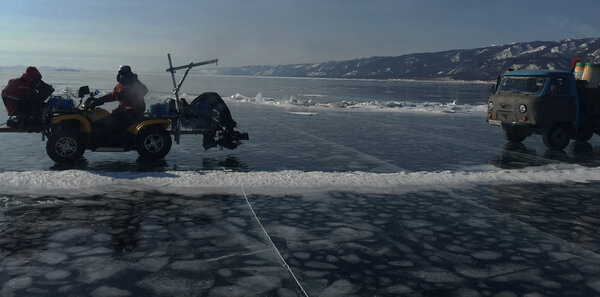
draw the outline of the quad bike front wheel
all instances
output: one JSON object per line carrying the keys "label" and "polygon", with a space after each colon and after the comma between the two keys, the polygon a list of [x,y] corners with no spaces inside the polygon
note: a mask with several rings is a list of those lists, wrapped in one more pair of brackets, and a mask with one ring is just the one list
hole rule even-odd
{"label": "quad bike front wheel", "polygon": [[154,160],[163,158],[167,155],[170,150],[172,143],[171,137],[169,133],[162,127],[150,127],[142,130],[138,135],[136,142],[136,148],[140,156],[145,159],[150,160]]}
{"label": "quad bike front wheel", "polygon": [[65,130],[60,130],[50,135],[46,144],[46,150],[49,157],[57,163],[72,163],[80,159],[84,152],[84,146],[81,135],[73,131]]}

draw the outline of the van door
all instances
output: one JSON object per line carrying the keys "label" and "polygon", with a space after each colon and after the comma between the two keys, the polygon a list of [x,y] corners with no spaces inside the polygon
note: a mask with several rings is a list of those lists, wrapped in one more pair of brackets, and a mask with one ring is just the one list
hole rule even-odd
{"label": "van door", "polygon": [[575,121],[578,116],[577,112],[578,104],[575,91],[571,85],[571,80],[567,78],[562,78],[552,78],[546,95],[543,99],[543,112],[543,118],[547,119],[546,123],[550,125],[558,123],[568,123],[573,124],[574,128],[577,129]]}

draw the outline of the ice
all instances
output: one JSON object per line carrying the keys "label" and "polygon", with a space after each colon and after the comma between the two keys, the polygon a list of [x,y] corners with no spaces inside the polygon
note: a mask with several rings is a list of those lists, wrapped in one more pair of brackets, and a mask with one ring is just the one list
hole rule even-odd
{"label": "ice", "polygon": [[546,296],[542,294],[537,292],[532,292],[534,293],[531,293],[523,295],[523,297],[544,297]]}
{"label": "ice", "polygon": [[122,297],[131,296],[132,294],[131,292],[124,290],[108,286],[101,286],[91,292],[91,296],[94,297]]}
{"label": "ice", "polygon": [[427,282],[438,283],[457,283],[465,281],[463,278],[449,271],[444,270],[440,268],[432,268],[427,269],[423,270],[418,270],[410,271],[409,273],[418,278],[423,280]]}
{"label": "ice", "polygon": [[276,289],[282,287],[282,283],[280,278],[275,276],[267,276],[256,275],[252,276],[242,277],[237,279],[236,284],[253,292],[265,292]]}
{"label": "ice", "polygon": [[40,262],[51,265],[55,265],[63,262],[68,259],[68,256],[64,254],[55,252],[47,251],[43,251],[37,255],[36,259]]}
{"label": "ice", "polygon": [[67,278],[67,277],[71,276],[71,272],[61,269],[57,269],[59,270],[53,270],[48,272],[44,275],[46,279],[53,281],[55,281]]}
{"label": "ice", "polygon": [[433,223],[423,220],[404,220],[403,222],[402,220],[402,225],[408,228],[413,229],[421,228],[431,226],[432,224]]}
{"label": "ice", "polygon": [[559,261],[563,261],[570,260],[578,257],[570,253],[562,252],[550,252],[549,255],[555,259]]}
{"label": "ice", "polygon": [[47,296],[49,291],[48,290],[32,287],[25,290],[28,294],[29,293],[35,294],[39,296]]}
{"label": "ice", "polygon": [[72,240],[72,239],[92,234],[93,230],[92,229],[82,228],[75,228],[71,229],[60,231],[50,236],[50,240],[56,241],[60,241],[62,242]]}
{"label": "ice", "polygon": [[89,256],[105,254],[110,254],[114,252],[112,249],[110,249],[103,247],[97,247],[99,248],[88,249],[90,250],[79,252],[81,253],[77,253],[77,256]]}
{"label": "ice", "polygon": [[539,248],[520,248],[517,250],[530,254],[538,254],[542,252]]}
{"label": "ice", "polygon": [[499,264],[493,264],[486,267],[482,267],[480,268],[472,266],[462,265],[457,265],[455,270],[462,275],[472,278],[476,278],[481,279],[493,277],[499,275],[504,275],[519,271],[523,271],[532,267],[527,265],[510,263],[501,263]]}
{"label": "ice", "polygon": [[319,296],[326,297],[337,297],[348,296],[353,293],[354,293],[354,286],[347,280],[340,279],[342,280],[337,280],[334,282],[323,291]]}
{"label": "ice", "polygon": [[272,236],[281,237],[285,238],[289,240],[305,240],[314,239],[314,237],[304,230],[300,228],[292,226],[286,226],[278,225],[270,228],[269,232]]}
{"label": "ice", "polygon": [[369,231],[360,231],[347,227],[342,228],[338,228],[332,231],[332,235],[331,235],[330,239],[335,241],[342,242],[353,241],[363,239],[374,236],[374,233]]}
{"label": "ice", "polygon": [[160,270],[168,264],[169,257],[161,257],[157,258],[145,258],[133,264],[130,268],[138,270],[152,272],[156,272]]}
{"label": "ice", "polygon": [[77,259],[73,262],[73,266],[79,270],[79,274],[78,281],[89,284],[97,281],[103,279],[113,276],[127,268],[128,264],[122,261],[114,260],[109,256],[104,257],[86,257]]}
{"label": "ice", "polygon": [[307,263],[306,262],[305,266],[311,268],[316,269],[329,270],[333,270],[337,269],[337,266],[332,264],[321,262],[312,261]]}
{"label": "ice", "polygon": [[173,269],[193,272],[209,270],[210,266],[205,260],[190,260],[188,261],[176,261],[174,262],[169,266]]}
{"label": "ice", "polygon": [[436,252],[436,256],[448,261],[455,263],[458,263],[469,264],[473,262],[473,259],[470,257],[465,255],[457,254],[446,251],[441,251],[437,253]]}
{"label": "ice", "polygon": [[223,268],[222,269],[218,269],[217,273],[221,276],[226,278],[232,276],[233,273],[232,273],[231,269]]}
{"label": "ice", "polygon": [[346,262],[353,264],[357,264],[361,262],[361,259],[355,254],[347,254],[349,255],[340,256],[341,259]]}
{"label": "ice", "polygon": [[304,275],[311,278],[321,278],[331,273],[327,271],[322,271],[306,270],[308,271],[304,271],[303,274]]}
{"label": "ice", "polygon": [[302,260],[306,260],[310,258],[310,254],[306,252],[297,252],[293,254],[294,256],[295,257]]}
{"label": "ice", "polygon": [[472,257],[479,260],[496,260],[503,256],[502,255],[502,254],[492,251],[479,251],[471,254]]}
{"label": "ice", "polygon": [[99,233],[92,236],[92,239],[96,241],[103,242],[110,241],[112,237],[111,236],[111,235],[103,233]]}
{"label": "ice", "polygon": [[253,292],[248,289],[239,287],[231,286],[219,286],[212,288],[208,296],[211,297],[233,297],[252,296]]}
{"label": "ice", "polygon": [[3,291],[6,289],[13,290],[17,290],[27,288],[31,286],[33,282],[33,278],[26,276],[22,276],[24,277],[16,277],[9,280],[5,283],[3,287]]}
{"label": "ice", "polygon": [[190,294],[201,292],[213,286],[214,284],[214,278],[209,274],[198,275],[198,274],[193,275],[195,279],[184,278],[171,275],[161,272],[157,272],[137,282],[136,285],[154,292],[153,296],[190,296]]}
{"label": "ice", "polygon": [[295,292],[289,289],[285,288],[279,288],[277,291],[277,296],[284,297],[295,297],[299,295],[295,293]]}
{"label": "ice", "polygon": [[586,283],[589,287],[595,290],[600,293],[600,278],[593,280]]}
{"label": "ice", "polygon": [[395,295],[405,295],[413,292],[411,288],[407,286],[401,284],[397,284],[383,289],[382,292],[385,293]]}
{"label": "ice", "polygon": [[415,265],[412,261],[404,260],[402,261],[394,261],[390,262],[390,265],[400,267],[413,267]]}

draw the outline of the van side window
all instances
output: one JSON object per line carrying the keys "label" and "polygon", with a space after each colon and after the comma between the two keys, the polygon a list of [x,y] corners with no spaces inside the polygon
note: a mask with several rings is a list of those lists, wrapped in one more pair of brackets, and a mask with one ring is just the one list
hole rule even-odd
{"label": "van side window", "polygon": [[570,85],[568,80],[564,78],[554,78],[551,83],[550,85],[549,94],[552,95],[569,95],[571,94],[571,90]]}

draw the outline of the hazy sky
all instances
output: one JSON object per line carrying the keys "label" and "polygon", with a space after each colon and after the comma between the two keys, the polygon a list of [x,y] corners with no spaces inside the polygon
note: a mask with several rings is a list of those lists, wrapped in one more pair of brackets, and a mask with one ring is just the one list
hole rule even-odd
{"label": "hazy sky", "polygon": [[0,66],[26,65],[49,66],[62,66],[92,69],[115,69],[121,64],[130,64],[136,71],[163,71],[168,65],[166,54],[171,53],[176,65],[217,58],[220,66],[266,65],[318,62],[376,56],[394,56],[418,52],[431,52],[537,40],[560,40],[568,38],[600,37],[600,0],[543,1],[515,0],[488,1],[484,0],[274,0],[97,0],[19,0],[3,2],[0,12]]}

